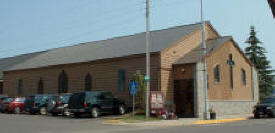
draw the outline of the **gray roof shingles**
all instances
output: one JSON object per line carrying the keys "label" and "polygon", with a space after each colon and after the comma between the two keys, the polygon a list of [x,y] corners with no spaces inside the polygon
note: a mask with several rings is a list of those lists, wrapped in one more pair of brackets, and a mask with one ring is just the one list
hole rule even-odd
{"label": "gray roof shingles", "polygon": [[[201,58],[203,54],[202,55],[201,45],[197,47],[192,50],[184,56],[177,61],[174,65],[181,64],[197,63]],[[226,37],[221,37],[217,39],[209,40],[206,42],[207,49],[206,47],[207,51],[207,53],[210,53],[215,50],[221,46],[226,42],[231,39],[233,38],[229,36]]]}
{"label": "gray roof shingles", "polygon": [[[91,42],[71,46],[52,49],[37,55],[37,56],[8,67],[5,71],[27,69],[44,67],[56,65],[85,62],[98,60],[105,59],[121,57],[138,54],[145,54],[145,33],[140,33],[138,34],[115,38],[101,41]],[[166,48],[170,47],[172,44],[185,37],[191,33],[200,29],[202,24],[198,23],[189,25],[179,26],[167,29],[154,31],[151,32],[151,52],[157,52],[161,51]]]}
{"label": "gray roof shingles", "polygon": [[35,52],[37,53],[33,53],[21,55],[13,57],[4,58],[0,59],[0,80],[4,79],[3,78],[3,71],[12,67],[13,66],[21,63],[37,56],[43,53],[44,52]]}

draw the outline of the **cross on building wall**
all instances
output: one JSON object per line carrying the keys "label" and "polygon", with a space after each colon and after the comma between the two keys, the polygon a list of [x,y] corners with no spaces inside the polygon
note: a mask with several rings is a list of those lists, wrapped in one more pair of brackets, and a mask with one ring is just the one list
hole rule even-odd
{"label": "cross on building wall", "polygon": [[230,54],[229,56],[229,60],[228,58],[227,63],[230,67],[230,86],[232,90],[234,86],[233,78],[234,74],[233,73],[233,68],[235,64],[235,62],[234,62],[232,54]]}

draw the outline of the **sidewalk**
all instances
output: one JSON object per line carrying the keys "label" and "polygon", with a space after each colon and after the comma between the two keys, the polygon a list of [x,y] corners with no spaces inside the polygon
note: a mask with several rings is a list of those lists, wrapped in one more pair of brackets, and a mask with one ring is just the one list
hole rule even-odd
{"label": "sidewalk", "polygon": [[168,120],[150,121],[146,122],[128,123],[124,122],[118,119],[110,119],[103,122],[103,124],[120,125],[138,126],[159,126],[163,127],[168,126],[179,126],[196,125],[202,125],[211,124],[226,123],[239,121],[243,121],[248,119],[252,117],[252,115],[241,115],[243,116],[235,115],[229,115],[227,116],[217,117],[217,119],[215,120],[204,120],[200,118],[181,118],[177,120]]}

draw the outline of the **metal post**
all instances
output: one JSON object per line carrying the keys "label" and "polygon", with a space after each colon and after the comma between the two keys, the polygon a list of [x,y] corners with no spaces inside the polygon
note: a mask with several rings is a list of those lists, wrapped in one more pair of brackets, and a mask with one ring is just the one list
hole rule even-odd
{"label": "metal post", "polygon": [[149,102],[150,86],[150,43],[149,45],[150,41],[150,11],[149,13],[150,9],[149,10],[150,6],[150,0],[146,0],[146,74],[147,78],[146,87],[147,88],[146,91],[146,118],[148,118],[150,114],[149,113]]}
{"label": "metal post", "polygon": [[132,113],[133,117],[134,119],[135,111],[135,94],[133,94],[133,115]]}
{"label": "metal post", "polygon": [[207,86],[208,88],[207,81],[207,65],[206,56],[207,52],[206,49],[205,34],[206,30],[205,32],[205,24],[203,10],[203,0],[201,0],[201,14],[202,30],[202,45],[203,59],[204,57],[203,64],[203,70],[204,74],[203,72],[204,83],[204,87],[205,101],[204,99],[205,103],[205,106],[204,119],[206,119],[207,121],[208,117],[208,94],[207,90],[208,92],[207,88],[208,90]]}

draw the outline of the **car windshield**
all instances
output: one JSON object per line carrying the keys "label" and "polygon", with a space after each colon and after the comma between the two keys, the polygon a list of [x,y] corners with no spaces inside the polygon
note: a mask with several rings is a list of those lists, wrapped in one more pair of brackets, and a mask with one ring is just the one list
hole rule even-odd
{"label": "car windshield", "polygon": [[264,98],[262,102],[263,103],[275,103],[275,98]]}

